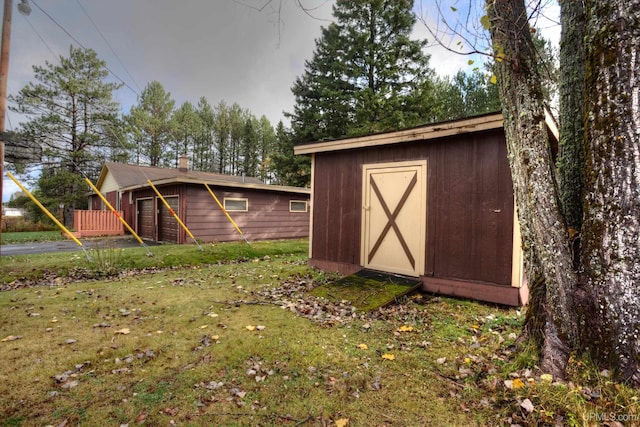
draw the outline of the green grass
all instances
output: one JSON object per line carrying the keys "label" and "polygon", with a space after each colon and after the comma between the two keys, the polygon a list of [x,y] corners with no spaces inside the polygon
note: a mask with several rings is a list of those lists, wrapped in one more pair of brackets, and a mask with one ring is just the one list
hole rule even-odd
{"label": "green grass", "polygon": [[[123,250],[122,263],[163,262],[190,266],[143,271],[124,277],[66,283],[49,278],[46,285],[0,292],[0,357],[6,368],[0,371],[0,426],[61,425],[128,425],[334,426],[338,420],[349,419],[347,427],[435,425],[451,426],[542,425],[599,425],[588,421],[589,414],[600,413],[638,416],[638,393],[599,374],[596,368],[576,358],[572,359],[570,383],[546,383],[540,379],[533,350],[513,344],[524,316],[520,310],[455,299],[425,296],[406,297],[396,304],[331,327],[293,314],[286,303],[264,297],[265,292],[286,289],[289,283],[320,284],[331,278],[306,266],[306,241],[254,243],[251,248],[236,243],[206,247],[203,254],[193,247],[172,246],[152,248],[156,254],[152,259]],[[13,274],[27,275],[36,261],[43,267],[45,256],[23,261]],[[524,380],[522,387],[508,388],[503,385],[517,374]],[[529,414],[518,405],[525,399],[531,399],[535,409]],[[585,390],[597,391],[599,397],[586,397]]]}
{"label": "green grass", "polygon": [[65,240],[65,238],[58,229],[54,231],[40,231],[18,232],[3,232],[0,236],[0,244],[14,244],[49,241]]}
{"label": "green grass", "polygon": [[306,254],[308,247],[308,240],[284,240],[276,242],[252,242],[250,246],[243,242],[239,243],[202,244],[203,250],[194,245],[164,245],[149,247],[154,256],[149,257],[143,247],[119,249],[109,244],[108,238],[102,247],[88,251],[93,261],[88,261],[82,251],[50,253],[44,254],[13,256],[4,256],[0,258],[0,284],[9,284],[16,281],[27,282],[52,277],[71,277],[100,278],[130,270],[138,270],[160,268],[172,268],[188,266],[195,267],[223,262],[257,260],[264,257],[285,254]]}

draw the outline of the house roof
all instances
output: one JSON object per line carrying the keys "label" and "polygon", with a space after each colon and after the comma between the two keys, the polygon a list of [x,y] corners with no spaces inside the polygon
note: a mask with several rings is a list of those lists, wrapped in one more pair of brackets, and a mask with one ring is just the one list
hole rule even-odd
{"label": "house roof", "polygon": [[243,182],[262,183],[259,179],[251,177],[234,176],[215,173],[210,173],[190,170],[184,172],[177,169],[153,167],[110,162],[105,162],[96,186],[100,188],[109,171],[120,188],[133,186],[141,183],[145,183],[149,180],[153,181],[180,177],[203,180],[211,180],[235,182]]}
{"label": "house roof", "polygon": [[116,182],[120,190],[131,190],[148,187],[148,179],[155,185],[165,185],[179,183],[201,184],[206,183],[210,185],[240,188],[245,188],[305,194],[310,194],[310,189],[266,184],[254,177],[247,177],[197,171],[182,171],[178,169],[164,168],[109,162],[105,162],[101,171],[96,187],[100,189],[109,172]]}
{"label": "house roof", "polygon": [[[504,124],[503,115],[498,112],[484,115],[409,128],[401,130],[340,139],[314,142],[299,145],[293,148],[296,155],[309,154],[378,146],[426,140],[486,130],[502,128]],[[554,119],[550,112],[545,109],[545,122],[552,135],[558,140],[558,130]]]}

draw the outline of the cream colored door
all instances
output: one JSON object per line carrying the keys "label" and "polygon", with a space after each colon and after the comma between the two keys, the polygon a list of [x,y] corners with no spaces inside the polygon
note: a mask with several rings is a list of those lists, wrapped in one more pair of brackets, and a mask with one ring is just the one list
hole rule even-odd
{"label": "cream colored door", "polygon": [[363,165],[363,210],[361,263],[366,268],[414,276],[418,276],[424,274],[426,230],[426,204],[427,198],[426,189],[427,165],[425,161]]}

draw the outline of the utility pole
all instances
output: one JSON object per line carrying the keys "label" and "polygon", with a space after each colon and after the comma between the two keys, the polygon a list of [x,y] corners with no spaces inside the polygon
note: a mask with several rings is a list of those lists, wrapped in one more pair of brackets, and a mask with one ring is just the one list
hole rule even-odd
{"label": "utility pole", "polygon": [[[5,123],[7,99],[7,86],[9,62],[10,40],[12,12],[13,0],[4,0],[4,6],[2,28],[0,51],[0,132],[5,132]],[[0,140],[0,178],[4,179],[4,140]],[[0,239],[2,230],[2,201],[3,193],[2,186],[0,183]]]}
{"label": "utility pole", "polygon": [[[9,63],[10,41],[13,0],[4,0],[4,5],[0,49],[0,135],[4,134],[5,130],[5,126],[7,99],[7,90]],[[5,150],[5,144],[4,137],[0,137],[0,180],[0,210],[0,239],[2,230],[2,205],[4,172]],[[20,0],[18,6],[19,12],[25,15],[29,15],[31,11],[28,0]]]}

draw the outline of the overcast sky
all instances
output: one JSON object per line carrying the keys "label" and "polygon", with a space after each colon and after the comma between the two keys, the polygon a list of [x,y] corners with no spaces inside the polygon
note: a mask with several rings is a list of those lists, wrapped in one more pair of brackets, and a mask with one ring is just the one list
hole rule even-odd
{"label": "overcast sky", "polygon": [[[275,125],[283,118],[283,111],[291,111],[294,101],[290,89],[296,77],[302,74],[305,60],[311,59],[321,26],[329,25],[333,0],[300,0],[313,17],[307,15],[297,6],[298,0],[156,0],[31,0],[32,12],[27,18],[15,9],[20,0],[14,0],[8,90],[9,94],[15,94],[33,78],[32,65],[43,65],[47,61],[57,64],[59,56],[68,56],[70,44],[94,49],[112,72],[110,79],[126,83],[115,95],[122,106],[123,113],[127,113],[147,84],[156,79],[171,95],[178,106],[187,100],[195,104],[202,95],[213,105],[223,100],[229,104],[236,102],[259,118],[263,114]],[[442,75],[454,75],[459,69],[470,70],[469,57],[453,54],[438,46],[430,46],[428,52],[431,56],[431,65]],[[416,0],[416,10],[429,22],[436,18],[432,0]],[[9,111],[6,123],[7,130],[15,129],[22,118]],[[415,37],[431,39],[424,24],[418,21],[415,31]],[[3,202],[16,190],[15,185],[5,177]]]}

